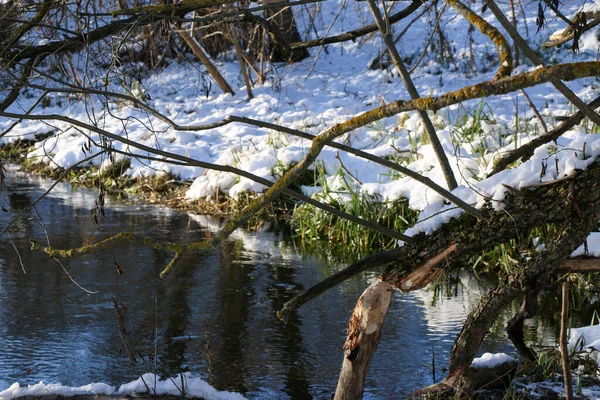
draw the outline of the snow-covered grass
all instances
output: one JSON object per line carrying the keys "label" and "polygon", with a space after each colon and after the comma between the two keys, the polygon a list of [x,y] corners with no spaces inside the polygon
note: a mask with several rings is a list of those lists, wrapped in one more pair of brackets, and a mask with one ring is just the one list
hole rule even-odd
{"label": "snow-covered grass", "polygon": [[590,357],[600,366],[600,325],[593,325],[584,327],[570,329],[570,335],[568,345],[569,350],[573,352],[576,351],[583,351],[589,353]]}

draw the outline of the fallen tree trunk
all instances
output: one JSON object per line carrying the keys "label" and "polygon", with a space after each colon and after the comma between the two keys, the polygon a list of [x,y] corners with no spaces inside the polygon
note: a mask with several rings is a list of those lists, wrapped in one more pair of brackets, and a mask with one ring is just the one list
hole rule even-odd
{"label": "fallen tree trunk", "polygon": [[[407,277],[418,276],[420,280],[428,281],[427,276],[457,264],[464,258],[492,248],[515,238],[519,241],[534,228],[550,224],[558,228],[558,232],[546,246],[546,250],[542,252],[531,251],[522,257],[520,270],[486,295],[475,310],[470,314],[452,350],[448,377],[437,388],[443,390],[461,385],[460,376],[470,365],[483,339],[501,311],[516,298],[549,283],[552,275],[562,266],[569,255],[584,241],[591,231],[597,229],[600,218],[600,162],[596,161],[585,170],[571,176],[520,190],[509,190],[503,204],[503,210],[494,211],[490,204],[482,209],[484,217],[477,219],[467,213],[443,225],[429,236],[423,233],[412,237],[412,243],[377,256],[377,260],[395,261],[379,278],[400,290],[422,287],[419,285],[407,285]],[[289,301],[281,314],[285,315],[312,298],[304,293]],[[366,263],[360,262],[346,269],[353,272],[363,271],[370,266]],[[319,284],[319,292],[326,290]]]}

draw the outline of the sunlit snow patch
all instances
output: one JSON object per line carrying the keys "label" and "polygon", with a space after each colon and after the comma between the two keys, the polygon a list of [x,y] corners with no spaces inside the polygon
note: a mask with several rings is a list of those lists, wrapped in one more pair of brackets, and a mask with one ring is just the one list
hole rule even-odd
{"label": "sunlit snow patch", "polygon": [[7,400],[19,397],[26,396],[58,395],[65,396],[72,396],[80,394],[100,394],[111,395],[115,390],[115,388],[109,385],[102,383],[94,383],[78,387],[70,387],[59,384],[46,384],[41,381],[37,384],[23,387],[17,382],[13,383],[9,388],[0,392],[0,400]]}
{"label": "sunlit snow patch", "polygon": [[498,353],[494,354],[490,353],[485,353],[479,358],[475,358],[470,366],[475,369],[484,368],[493,368],[498,365],[513,361],[514,361],[514,358],[504,353]]}
{"label": "sunlit snow patch", "polygon": [[159,376],[152,373],[146,373],[137,380],[121,385],[117,391],[113,386],[102,383],[95,383],[78,387],[69,387],[58,384],[46,384],[42,382],[22,388],[17,381],[7,389],[0,392],[0,400],[8,400],[24,396],[58,395],[71,396],[85,394],[126,395],[149,392],[154,395],[171,395],[202,398],[206,400],[242,400],[246,398],[240,394],[217,390],[205,381],[199,378],[195,378],[188,372],[169,379],[161,380]]}
{"label": "sunlit snow patch", "polygon": [[591,353],[591,357],[596,360],[597,363],[600,363],[600,325],[587,326],[589,327],[574,328],[570,330],[570,336],[568,344],[569,351],[577,347],[576,350],[585,350]]}

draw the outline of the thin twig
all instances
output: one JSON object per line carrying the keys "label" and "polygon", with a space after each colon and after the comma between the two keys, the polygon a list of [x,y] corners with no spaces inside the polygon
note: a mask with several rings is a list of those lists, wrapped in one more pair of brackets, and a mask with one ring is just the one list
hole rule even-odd
{"label": "thin twig", "polygon": [[546,136],[548,133],[548,129],[546,123],[533,102],[532,101],[529,96],[525,91],[524,89],[520,89],[527,102],[529,106],[536,116],[539,122],[543,132]]}
{"label": "thin twig", "polygon": [[17,255],[19,262],[20,265],[24,274],[26,275],[27,274],[25,268],[19,251],[15,244],[9,231],[6,232],[10,242],[14,249]]}
{"label": "thin twig", "polygon": [[61,267],[65,273],[71,281],[74,284],[80,289],[85,292],[89,294],[95,294],[99,292],[97,291],[91,291],[83,287],[76,281],[73,278],[69,273],[61,262],[56,257],[52,257]]}

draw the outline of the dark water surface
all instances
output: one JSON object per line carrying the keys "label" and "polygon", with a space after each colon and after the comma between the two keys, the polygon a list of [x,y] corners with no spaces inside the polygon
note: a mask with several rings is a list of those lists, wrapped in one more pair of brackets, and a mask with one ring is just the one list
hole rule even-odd
{"label": "dark water surface", "polygon": [[[240,232],[208,255],[186,254],[171,274],[161,281],[158,276],[173,254],[125,242],[100,253],[63,260],[64,268],[81,287],[98,293],[89,294],[74,284],[59,264],[43,253],[30,251],[29,238],[45,244],[46,232],[35,213],[28,213],[9,230],[16,249],[5,234],[0,241],[0,391],[17,381],[22,385],[44,382],[75,386],[101,381],[115,386],[135,379],[143,372],[156,372],[167,375],[189,370],[219,389],[237,391],[252,399],[327,399],[334,390],[342,359],[341,351],[349,312],[376,272],[365,274],[347,282],[307,304],[284,325],[275,314],[289,298],[341,268],[313,257],[301,257],[290,238],[268,232]],[[449,350],[466,312],[481,294],[474,279],[466,276],[433,304],[434,293],[426,290],[408,294],[396,293],[368,379],[366,398],[389,399],[433,383],[432,362],[434,358],[436,379],[443,377],[442,367],[447,366]],[[216,230],[219,224],[210,218],[147,206],[125,206],[114,202],[106,207],[106,222],[98,228],[90,217],[97,194],[90,190],[73,191],[68,184],[60,184],[36,206],[51,244],[58,248],[77,247],[125,230],[167,241],[185,242],[201,240]],[[0,216],[0,230],[13,215],[32,203],[51,185],[50,181],[10,171],[0,202],[9,212]],[[491,332],[482,350],[513,352],[503,335]],[[529,335],[553,341],[555,328],[535,321],[529,326]],[[122,345],[115,302],[120,302],[126,311],[125,349]],[[125,273],[117,279],[115,261]]]}

